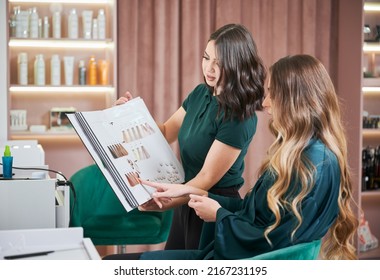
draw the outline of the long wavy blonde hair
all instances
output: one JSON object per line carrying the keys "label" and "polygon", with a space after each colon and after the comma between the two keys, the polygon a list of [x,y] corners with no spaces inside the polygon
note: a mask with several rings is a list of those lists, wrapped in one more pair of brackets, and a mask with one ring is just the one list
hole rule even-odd
{"label": "long wavy blonde hair", "polygon": [[[341,117],[339,102],[334,87],[326,70],[320,61],[310,55],[296,55],[283,58],[276,62],[270,69],[270,82],[269,89],[272,107],[272,117],[270,128],[276,139],[269,149],[267,158],[260,169],[260,173],[268,170],[276,175],[276,181],[268,192],[267,197],[270,210],[274,213],[275,222],[265,230],[265,235],[269,243],[268,234],[279,225],[281,220],[281,209],[290,209],[299,222],[292,232],[292,238],[302,223],[301,203],[314,186],[314,174],[315,167],[303,156],[303,152],[312,137],[319,139],[336,155],[341,170],[340,187],[338,200],[339,210],[339,215],[325,237],[322,245],[321,256],[325,259],[357,259],[353,242],[358,223],[351,207],[352,201],[352,183],[347,160],[347,145]],[[293,197],[291,201],[288,201],[289,187],[295,178],[301,187],[301,191]]]}

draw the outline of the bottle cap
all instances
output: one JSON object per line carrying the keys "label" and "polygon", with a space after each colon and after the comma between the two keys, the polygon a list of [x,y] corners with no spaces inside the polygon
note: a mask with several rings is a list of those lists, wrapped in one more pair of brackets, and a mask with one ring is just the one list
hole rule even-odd
{"label": "bottle cap", "polygon": [[11,153],[9,145],[7,145],[5,146],[4,155],[6,157],[10,157],[11,155]]}
{"label": "bottle cap", "polygon": [[18,59],[18,63],[27,63],[28,61],[28,54],[24,52],[20,53],[19,52]]}
{"label": "bottle cap", "polygon": [[84,60],[80,60],[79,63],[79,67],[84,67],[85,65],[85,64]]}

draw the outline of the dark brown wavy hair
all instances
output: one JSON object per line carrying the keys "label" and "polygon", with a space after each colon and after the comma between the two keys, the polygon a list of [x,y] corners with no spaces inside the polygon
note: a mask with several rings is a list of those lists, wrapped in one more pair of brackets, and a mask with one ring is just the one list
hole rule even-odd
{"label": "dark brown wavy hair", "polygon": [[[224,111],[224,119],[236,118],[240,120],[244,120],[254,115],[256,110],[262,110],[262,103],[264,96],[264,84],[266,76],[266,71],[261,58],[259,57],[256,45],[249,31],[244,26],[237,24],[227,24],[216,31],[210,36],[209,41],[215,41],[216,54],[218,59],[221,70],[221,76],[216,86],[222,89],[220,93],[217,97],[220,107],[219,112]],[[209,87],[212,93],[214,88]]]}

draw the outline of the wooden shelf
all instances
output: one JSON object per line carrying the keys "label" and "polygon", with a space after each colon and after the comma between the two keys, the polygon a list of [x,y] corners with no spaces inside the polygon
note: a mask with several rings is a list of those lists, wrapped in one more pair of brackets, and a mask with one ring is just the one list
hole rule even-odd
{"label": "wooden shelf", "polygon": [[36,133],[24,132],[15,132],[11,133],[11,137],[10,135],[11,140],[32,140],[30,139],[36,140],[41,144],[48,144],[55,143],[53,144],[62,143],[81,143],[81,141],[78,135],[73,131],[59,131],[55,132],[49,132],[37,134]]}
{"label": "wooden shelf", "polygon": [[63,48],[86,49],[109,49],[114,47],[114,43],[112,39],[103,40],[85,39],[69,39],[65,38],[57,39],[28,39],[14,38],[10,38],[9,43],[8,42],[9,47],[25,47],[29,48],[33,47],[38,48]]}
{"label": "wooden shelf", "polygon": [[363,52],[366,53],[380,53],[380,43],[378,42],[365,42],[363,45]]}
{"label": "wooden shelf", "polygon": [[363,137],[366,138],[375,138],[379,137],[380,139],[380,129],[363,129],[362,134]]}
{"label": "wooden shelf", "polygon": [[24,93],[34,93],[38,94],[43,93],[50,93],[54,94],[67,93],[89,93],[92,95],[97,93],[101,94],[108,93],[113,93],[116,89],[112,86],[87,86],[89,85],[83,86],[63,86],[65,85],[59,86],[35,86],[33,85],[27,86],[11,85],[9,90],[11,94]]}
{"label": "wooden shelf", "polygon": [[363,78],[363,87],[379,87],[380,85],[380,79],[379,77],[375,77],[373,78]]}
{"label": "wooden shelf", "polygon": [[374,190],[362,191],[361,194],[362,198],[367,197],[376,197],[380,198],[380,190],[378,189],[379,190]]}

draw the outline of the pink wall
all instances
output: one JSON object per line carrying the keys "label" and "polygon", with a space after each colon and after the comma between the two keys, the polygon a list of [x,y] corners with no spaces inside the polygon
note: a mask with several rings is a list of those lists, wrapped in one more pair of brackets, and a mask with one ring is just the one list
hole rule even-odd
{"label": "pink wall", "polygon": [[347,129],[348,141],[349,162],[353,172],[354,194],[357,202],[360,206],[361,172],[362,120],[362,96],[361,92],[362,78],[362,44],[363,40],[362,36],[363,18],[363,0],[339,0],[339,8],[337,16],[338,20],[338,41],[337,58],[338,62],[337,77],[337,81],[336,85],[338,94],[342,99],[343,111]]}

